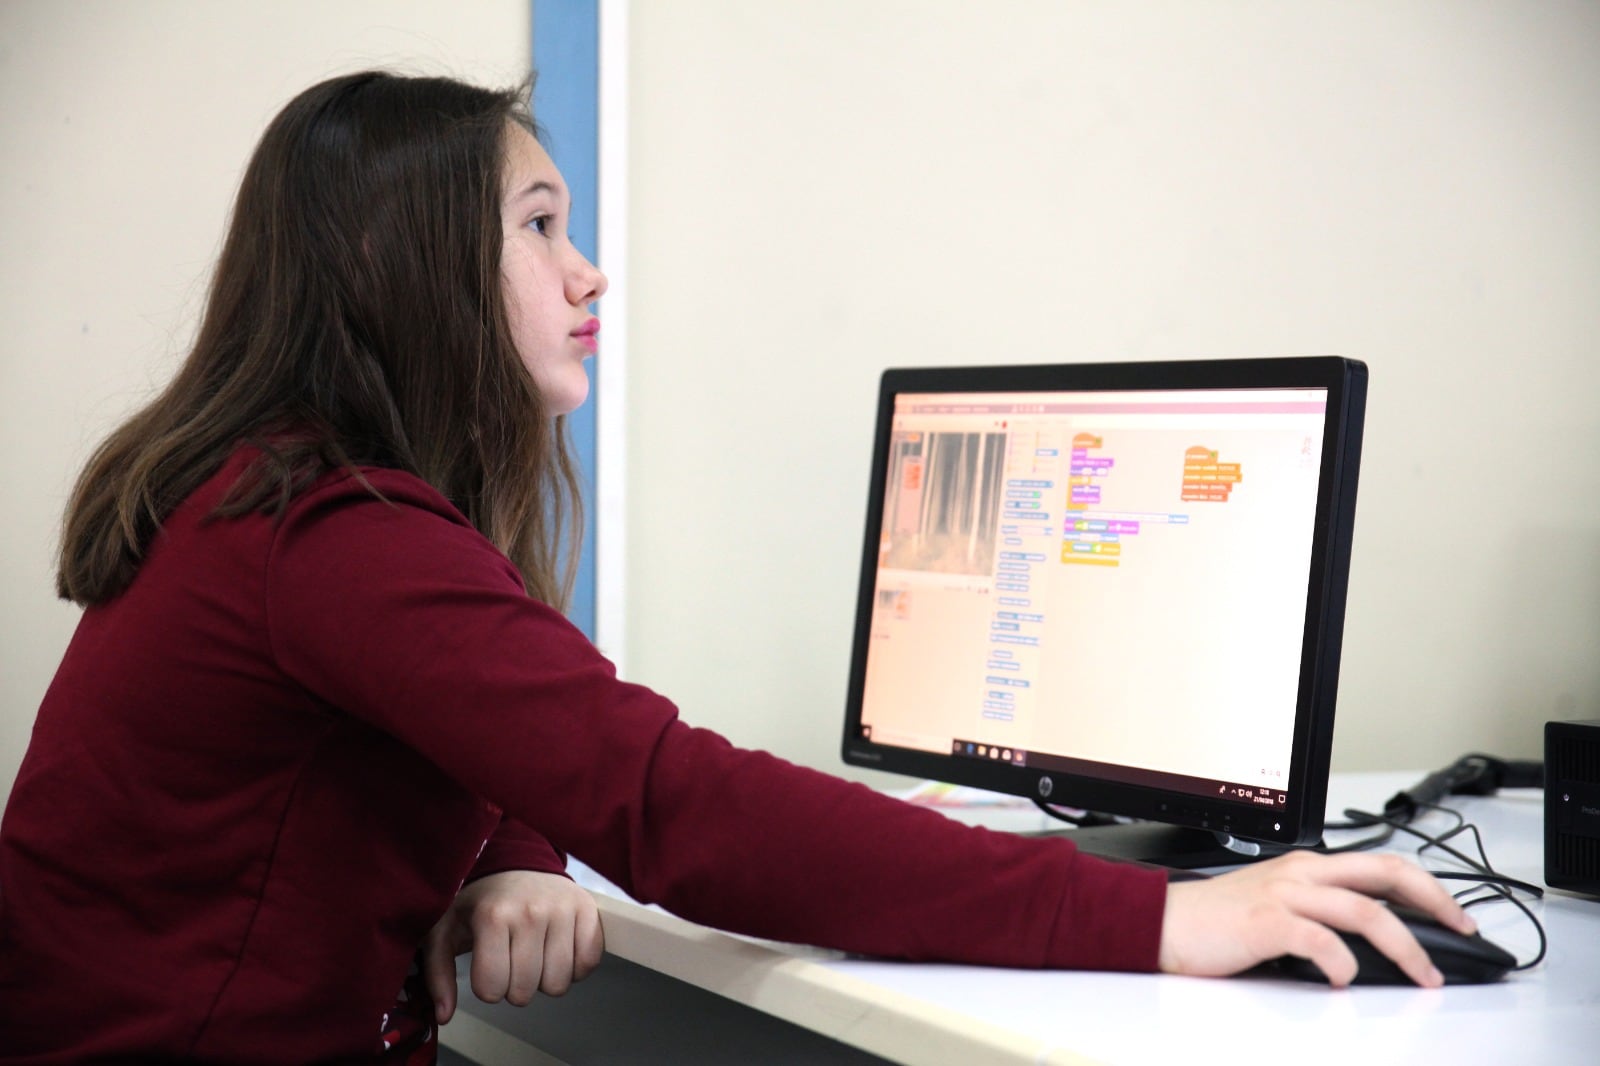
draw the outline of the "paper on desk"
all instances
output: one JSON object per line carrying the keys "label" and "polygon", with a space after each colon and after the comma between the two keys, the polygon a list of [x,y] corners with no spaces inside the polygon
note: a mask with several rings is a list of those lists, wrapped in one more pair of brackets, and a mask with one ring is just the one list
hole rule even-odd
{"label": "paper on desk", "polygon": [[935,781],[926,781],[907,789],[893,791],[889,794],[915,805],[942,808],[1030,808],[1033,801],[1022,797]]}

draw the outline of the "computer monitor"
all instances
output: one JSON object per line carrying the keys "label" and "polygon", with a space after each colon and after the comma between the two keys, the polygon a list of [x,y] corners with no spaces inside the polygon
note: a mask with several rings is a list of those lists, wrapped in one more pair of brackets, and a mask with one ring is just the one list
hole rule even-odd
{"label": "computer monitor", "polygon": [[1028,797],[1118,817],[1111,829],[1072,831],[1089,851],[1191,867],[1239,860],[1218,843],[1248,853],[1314,844],[1323,827],[1367,377],[1361,362],[1330,357],[888,370],[881,381],[843,745],[846,763]]}

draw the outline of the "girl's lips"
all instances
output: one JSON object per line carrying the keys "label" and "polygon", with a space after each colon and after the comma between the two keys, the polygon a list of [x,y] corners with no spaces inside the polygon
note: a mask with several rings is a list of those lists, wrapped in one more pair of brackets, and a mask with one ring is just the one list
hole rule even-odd
{"label": "girl's lips", "polygon": [[600,322],[598,318],[591,318],[570,334],[577,339],[592,353],[597,352],[598,348],[597,335],[600,329]]}

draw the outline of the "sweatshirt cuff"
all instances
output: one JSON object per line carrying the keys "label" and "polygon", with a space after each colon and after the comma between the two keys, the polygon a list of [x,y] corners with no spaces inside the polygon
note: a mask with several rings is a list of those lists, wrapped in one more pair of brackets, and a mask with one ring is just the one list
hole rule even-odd
{"label": "sweatshirt cuff", "polygon": [[539,833],[509,817],[502,817],[498,827],[490,837],[467,877],[468,882],[496,873],[517,870],[558,874],[566,877],[566,856]]}

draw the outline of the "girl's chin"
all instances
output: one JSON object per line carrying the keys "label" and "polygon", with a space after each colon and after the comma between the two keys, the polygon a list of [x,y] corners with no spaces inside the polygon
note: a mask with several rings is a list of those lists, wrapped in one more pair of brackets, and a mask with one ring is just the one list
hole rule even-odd
{"label": "girl's chin", "polygon": [[[559,375],[535,375],[535,381],[548,411],[553,416],[570,414],[585,403],[591,390],[590,380],[579,362],[563,369]],[[554,380],[539,380],[540,377],[553,377]]]}
{"label": "girl's chin", "polygon": [[581,390],[573,390],[556,395],[548,395],[546,398],[548,409],[553,416],[569,415],[581,407],[587,399],[589,389],[585,387]]}

